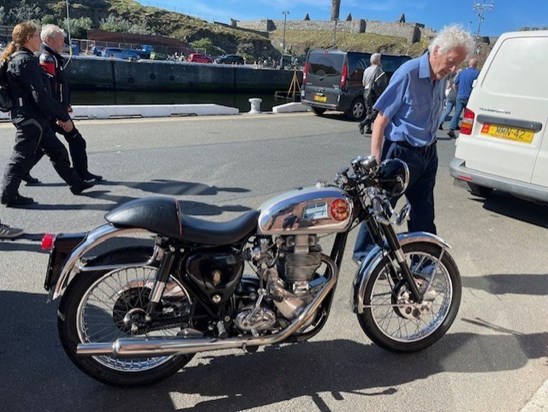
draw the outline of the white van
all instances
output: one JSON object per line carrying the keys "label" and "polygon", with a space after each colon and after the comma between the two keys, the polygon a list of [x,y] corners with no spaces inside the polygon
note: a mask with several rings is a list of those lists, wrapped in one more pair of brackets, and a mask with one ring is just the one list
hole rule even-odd
{"label": "white van", "polygon": [[450,173],[455,179],[466,182],[474,195],[485,197],[493,190],[499,190],[525,198],[548,202],[548,135],[546,131],[548,124],[548,31],[525,31],[504,34],[499,38],[481,70],[464,113],[459,136],[457,140],[455,157],[450,164]]}

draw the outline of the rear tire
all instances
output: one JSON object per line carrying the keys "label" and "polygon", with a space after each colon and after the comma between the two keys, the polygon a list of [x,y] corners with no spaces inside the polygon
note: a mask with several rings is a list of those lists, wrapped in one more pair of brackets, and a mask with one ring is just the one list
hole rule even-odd
{"label": "rear tire", "polygon": [[469,189],[471,194],[478,197],[486,198],[492,193],[493,189],[491,188],[472,183],[468,182]]}
{"label": "rear tire", "polygon": [[[58,328],[63,348],[73,363],[85,373],[100,382],[120,386],[135,386],[151,384],[164,379],[174,374],[191,360],[194,355],[162,356],[146,358],[117,358],[113,356],[80,356],[76,354],[77,344],[85,342],[110,342],[122,337],[141,336],[174,336],[181,328],[172,326],[157,330],[151,333],[143,332],[131,333],[125,322],[126,317],[132,313],[144,313],[148,299],[148,294],[156,272],[156,268],[145,266],[127,268],[121,268],[111,271],[83,272],[71,282],[62,299],[58,313]],[[188,294],[180,282],[171,277],[165,289],[170,291],[172,302],[174,293],[189,298]]]}
{"label": "rear tire", "polygon": [[311,108],[315,115],[321,116],[325,113],[326,109],[325,108],[321,108],[312,106]]}
{"label": "rear tire", "polygon": [[363,298],[364,305],[368,305],[362,314],[357,314],[360,325],[366,334],[372,341],[383,349],[395,352],[413,352],[422,350],[435,343],[444,336],[456,317],[461,302],[461,281],[458,268],[446,249],[440,261],[441,247],[431,243],[421,242],[413,242],[402,246],[408,264],[416,268],[411,270],[419,288],[426,288],[432,274],[427,268],[437,262],[437,269],[423,301],[426,307],[414,304],[406,285],[396,283],[401,279],[393,270],[388,255],[372,270]]}
{"label": "rear tire", "polygon": [[364,101],[362,97],[357,97],[352,103],[351,107],[346,111],[345,112],[346,117],[351,120],[356,121],[360,121],[365,117],[366,111]]}

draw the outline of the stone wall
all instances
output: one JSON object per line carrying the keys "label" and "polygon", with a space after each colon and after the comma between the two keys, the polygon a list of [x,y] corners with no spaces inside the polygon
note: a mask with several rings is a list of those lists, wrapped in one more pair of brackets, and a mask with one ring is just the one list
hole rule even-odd
{"label": "stone wall", "polygon": [[[360,19],[349,21],[337,21],[337,32],[362,33],[373,33],[377,34],[404,38],[410,43],[418,42],[424,39],[428,40],[434,32],[432,29],[426,28],[422,24],[416,23],[389,23],[379,21]],[[333,31],[335,22],[331,21],[307,20],[286,20],[286,30],[314,30]],[[264,19],[256,21],[238,21],[236,28],[240,28],[257,31],[262,33],[277,30],[283,30],[284,24],[284,20],[278,20]]]}

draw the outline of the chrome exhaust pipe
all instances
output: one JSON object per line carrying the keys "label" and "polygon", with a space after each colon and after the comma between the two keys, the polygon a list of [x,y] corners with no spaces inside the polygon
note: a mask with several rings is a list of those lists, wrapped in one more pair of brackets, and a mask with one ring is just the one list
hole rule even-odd
{"label": "chrome exhaust pipe", "polygon": [[166,338],[162,337],[154,338],[121,338],[113,342],[83,343],[77,345],[76,354],[82,356],[144,357],[193,354],[200,352],[228,349],[234,349],[258,346],[265,346],[279,343],[297,331],[317,310],[319,306],[336,284],[338,276],[338,271],[336,265],[329,257],[322,255],[322,259],[329,269],[328,275],[329,279],[313,301],[288,326],[275,335],[258,337],[221,339],[215,338]]}

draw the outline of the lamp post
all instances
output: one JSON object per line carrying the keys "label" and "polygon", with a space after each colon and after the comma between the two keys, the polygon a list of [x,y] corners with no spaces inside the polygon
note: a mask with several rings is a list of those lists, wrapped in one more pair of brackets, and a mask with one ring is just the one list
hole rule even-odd
{"label": "lamp post", "polygon": [[334,24],[333,41],[333,47],[336,47],[336,35],[337,27],[339,19],[338,18],[334,18]]}
{"label": "lamp post", "polygon": [[494,6],[494,1],[492,0],[491,1],[487,3],[486,0],[482,0],[484,2],[474,1],[473,8],[477,13],[479,21],[477,30],[476,37],[479,38],[481,25],[484,19],[483,14],[488,11],[492,10]]}
{"label": "lamp post", "polygon": [[283,11],[282,13],[284,16],[283,32],[282,43],[282,54],[280,62],[280,70],[284,69],[283,68],[283,59],[285,52],[285,48],[286,48],[285,44],[286,26],[287,16],[289,13],[289,11]]}

